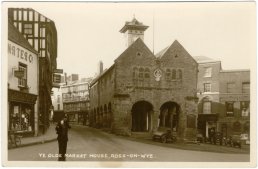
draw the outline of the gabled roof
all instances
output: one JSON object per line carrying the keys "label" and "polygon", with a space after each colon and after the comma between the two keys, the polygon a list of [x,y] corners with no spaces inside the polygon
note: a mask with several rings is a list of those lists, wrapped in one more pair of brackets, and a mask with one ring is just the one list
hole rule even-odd
{"label": "gabled roof", "polygon": [[198,63],[207,63],[220,62],[219,60],[215,60],[211,58],[204,56],[195,56],[193,57],[197,62]]}
{"label": "gabled roof", "polygon": [[125,54],[123,53],[125,53],[130,50],[134,48],[136,47],[134,46],[144,45],[142,46],[146,48],[144,49],[147,49],[149,53],[150,53],[154,56],[152,57],[155,57],[151,51],[146,45],[141,38],[139,38],[131,44],[126,50],[115,59],[115,63],[116,61],[117,60]]}
{"label": "gabled roof", "polygon": [[149,26],[144,25],[141,21],[140,23],[136,18],[132,18],[134,19],[130,22],[126,22],[124,26],[120,31],[122,33],[126,32],[129,28],[132,28],[145,31]]}
{"label": "gabled roof", "polygon": [[155,55],[156,58],[160,58],[165,54],[163,53],[167,53],[166,52],[169,48],[171,46],[167,46],[167,47],[163,49]]}
{"label": "gabled roof", "polygon": [[13,42],[23,47],[36,54],[38,54],[38,53],[29,43],[23,36],[14,26],[12,23],[8,22],[8,39]]}

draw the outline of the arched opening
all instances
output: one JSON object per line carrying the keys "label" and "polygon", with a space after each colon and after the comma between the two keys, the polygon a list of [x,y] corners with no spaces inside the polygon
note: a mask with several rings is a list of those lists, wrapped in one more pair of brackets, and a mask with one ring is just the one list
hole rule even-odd
{"label": "arched opening", "polygon": [[150,131],[151,129],[151,112],[153,111],[153,107],[149,102],[143,101],[138,101],[140,102],[136,102],[132,107],[132,111],[131,109],[132,115],[132,129],[130,129],[134,132],[143,132]]}
{"label": "arched opening", "polygon": [[101,105],[100,110],[100,118],[99,122],[100,120],[100,125],[98,126],[102,127],[103,125],[103,109]]}
{"label": "arched opening", "polygon": [[108,106],[108,115],[107,119],[108,123],[108,127],[111,128],[112,112],[111,105],[111,103],[109,103]]}
{"label": "arched opening", "polygon": [[104,108],[104,112],[103,119],[104,117],[103,122],[104,127],[107,127],[107,107],[105,103]]}
{"label": "arched opening", "polygon": [[173,131],[177,131],[178,129],[179,118],[179,114],[180,106],[175,102],[167,102],[163,104],[160,109],[159,123],[159,127],[165,127],[173,129]]}

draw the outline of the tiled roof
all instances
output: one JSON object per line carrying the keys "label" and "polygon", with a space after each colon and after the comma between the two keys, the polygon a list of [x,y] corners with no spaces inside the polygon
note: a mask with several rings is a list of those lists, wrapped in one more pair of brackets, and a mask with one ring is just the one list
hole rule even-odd
{"label": "tiled roof", "polygon": [[211,58],[204,56],[193,56],[193,57],[196,61],[198,63],[208,63],[217,62],[221,62],[219,60],[215,60]]}
{"label": "tiled roof", "polygon": [[36,54],[38,54],[38,53],[29,43],[23,36],[14,26],[14,25],[11,24],[13,23],[8,22],[8,39],[13,42],[27,49]]}

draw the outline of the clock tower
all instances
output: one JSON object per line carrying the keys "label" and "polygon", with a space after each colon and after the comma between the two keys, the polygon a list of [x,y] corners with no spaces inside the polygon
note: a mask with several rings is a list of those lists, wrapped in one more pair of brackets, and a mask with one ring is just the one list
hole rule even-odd
{"label": "clock tower", "polygon": [[119,31],[122,33],[124,33],[125,40],[126,44],[125,43],[126,47],[128,47],[135,41],[139,38],[141,38],[144,42],[144,31],[150,26],[147,26],[140,22],[134,17],[132,21],[130,22],[126,22],[122,29]]}

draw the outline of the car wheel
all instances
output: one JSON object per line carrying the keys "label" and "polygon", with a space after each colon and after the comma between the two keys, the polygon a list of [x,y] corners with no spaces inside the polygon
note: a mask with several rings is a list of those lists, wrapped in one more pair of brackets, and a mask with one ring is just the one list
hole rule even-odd
{"label": "car wheel", "polygon": [[161,141],[162,143],[166,143],[167,141],[166,136],[161,136]]}

